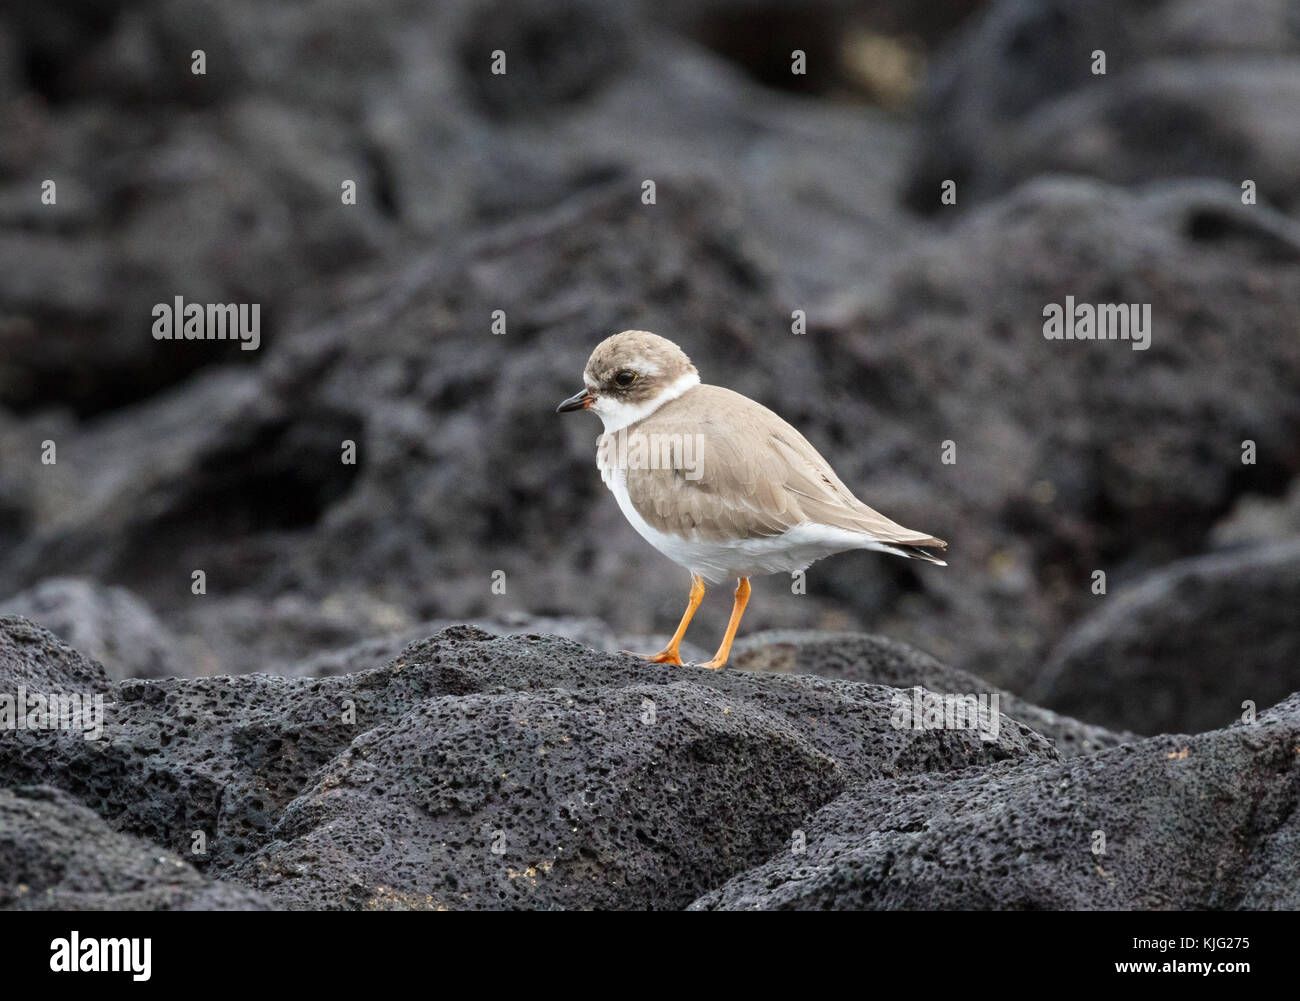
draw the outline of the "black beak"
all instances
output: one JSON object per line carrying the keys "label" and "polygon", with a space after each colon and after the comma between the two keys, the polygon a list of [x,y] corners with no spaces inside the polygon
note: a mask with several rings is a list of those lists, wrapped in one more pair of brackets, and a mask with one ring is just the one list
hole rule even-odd
{"label": "black beak", "polygon": [[562,413],[588,409],[593,404],[596,398],[591,392],[585,388],[580,392],[560,403],[556,409],[556,413]]}

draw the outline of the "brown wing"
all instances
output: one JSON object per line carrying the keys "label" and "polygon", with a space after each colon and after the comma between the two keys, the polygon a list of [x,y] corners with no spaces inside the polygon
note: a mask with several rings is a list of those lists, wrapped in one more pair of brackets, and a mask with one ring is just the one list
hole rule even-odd
{"label": "brown wing", "polygon": [[628,462],[627,487],[630,501],[648,524],[662,532],[703,539],[772,537],[803,523],[822,524],[859,532],[877,541],[944,548],[943,540],[904,528],[858,501],[826,462],[798,431],[773,412],[746,397],[718,387],[700,386],[628,429],[630,444],[638,433],[646,436],[643,455],[658,449],[660,458],[671,456],[673,462]]}

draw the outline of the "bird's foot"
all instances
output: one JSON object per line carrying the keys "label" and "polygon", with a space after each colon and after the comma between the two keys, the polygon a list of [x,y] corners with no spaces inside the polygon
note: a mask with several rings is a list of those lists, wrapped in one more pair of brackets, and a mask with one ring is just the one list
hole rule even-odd
{"label": "bird's foot", "polygon": [[661,663],[679,666],[683,666],[683,662],[680,657],[678,651],[666,649],[655,654],[643,654],[632,651],[621,651],[622,653],[639,658],[648,662],[655,663]]}
{"label": "bird's foot", "polygon": [[720,659],[714,658],[696,665],[699,667],[712,670],[722,669],[726,663],[726,658]]}

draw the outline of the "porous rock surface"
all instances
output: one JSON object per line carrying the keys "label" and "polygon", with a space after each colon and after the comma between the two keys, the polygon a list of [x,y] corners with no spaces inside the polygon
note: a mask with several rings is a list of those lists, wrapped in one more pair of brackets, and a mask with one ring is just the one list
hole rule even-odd
{"label": "porous rock surface", "polygon": [[1057,716],[1005,693],[996,731],[900,728],[896,713],[918,687],[923,694],[993,694],[996,689],[899,643],[849,633],[750,636],[726,671],[656,664],[540,634],[495,635],[469,625],[451,627],[410,645],[385,666],[319,678],[260,675],[117,681],[41,627],[17,617],[0,617],[0,690],[100,694],[106,703],[103,735],[25,730],[0,732],[0,890],[6,906],[393,909],[780,907],[1294,907],[1294,817],[1300,724],[1296,695],[1247,724],[1203,734],[1138,739]]}
{"label": "porous rock surface", "polygon": [[77,911],[92,910],[236,910],[269,909],[270,905],[262,896],[237,885],[206,878],[181,857],[143,839],[115,831],[98,816],[64,792],[47,786],[0,789],[0,909]]}
{"label": "porous rock surface", "polygon": [[14,731],[0,739],[0,783],[7,787],[57,786],[114,828],[168,848],[205,874],[251,884],[279,906],[681,907],[728,876],[769,856],[807,814],[857,783],[874,778],[949,771],[1008,759],[1056,760],[1060,755],[1046,738],[1003,716],[995,740],[971,731],[906,732],[890,725],[896,689],[858,682],[649,664],[631,656],[597,653],[557,636],[498,637],[471,627],[454,627],[413,645],[387,667],[321,679],[266,676],[111,681],[93,664],[26,619],[1,617],[0,689],[77,691],[105,696],[105,729],[100,741],[62,732]]}
{"label": "porous rock surface", "polygon": [[847,793],[809,819],[803,851],[784,850],[692,904],[697,909],[1296,909],[1300,903],[1295,854],[1300,828],[1300,697],[1295,694],[1249,723],[1195,736],[1164,735],[1057,762],[1000,763],[985,770],[869,782]]}

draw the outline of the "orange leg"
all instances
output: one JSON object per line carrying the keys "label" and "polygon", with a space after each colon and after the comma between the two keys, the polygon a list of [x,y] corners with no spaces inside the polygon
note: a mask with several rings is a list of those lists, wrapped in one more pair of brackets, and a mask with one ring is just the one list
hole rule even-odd
{"label": "orange leg", "polygon": [[721,645],[713,658],[699,666],[711,669],[721,669],[727,661],[736,633],[748,601],[751,590],[748,579],[743,577],[738,580],[731,616]]}
{"label": "orange leg", "polygon": [[663,651],[645,658],[651,662],[681,665],[679,648],[689,625],[705,594],[705,588],[701,578],[692,574],[688,605],[682,618],[673,636]]}

